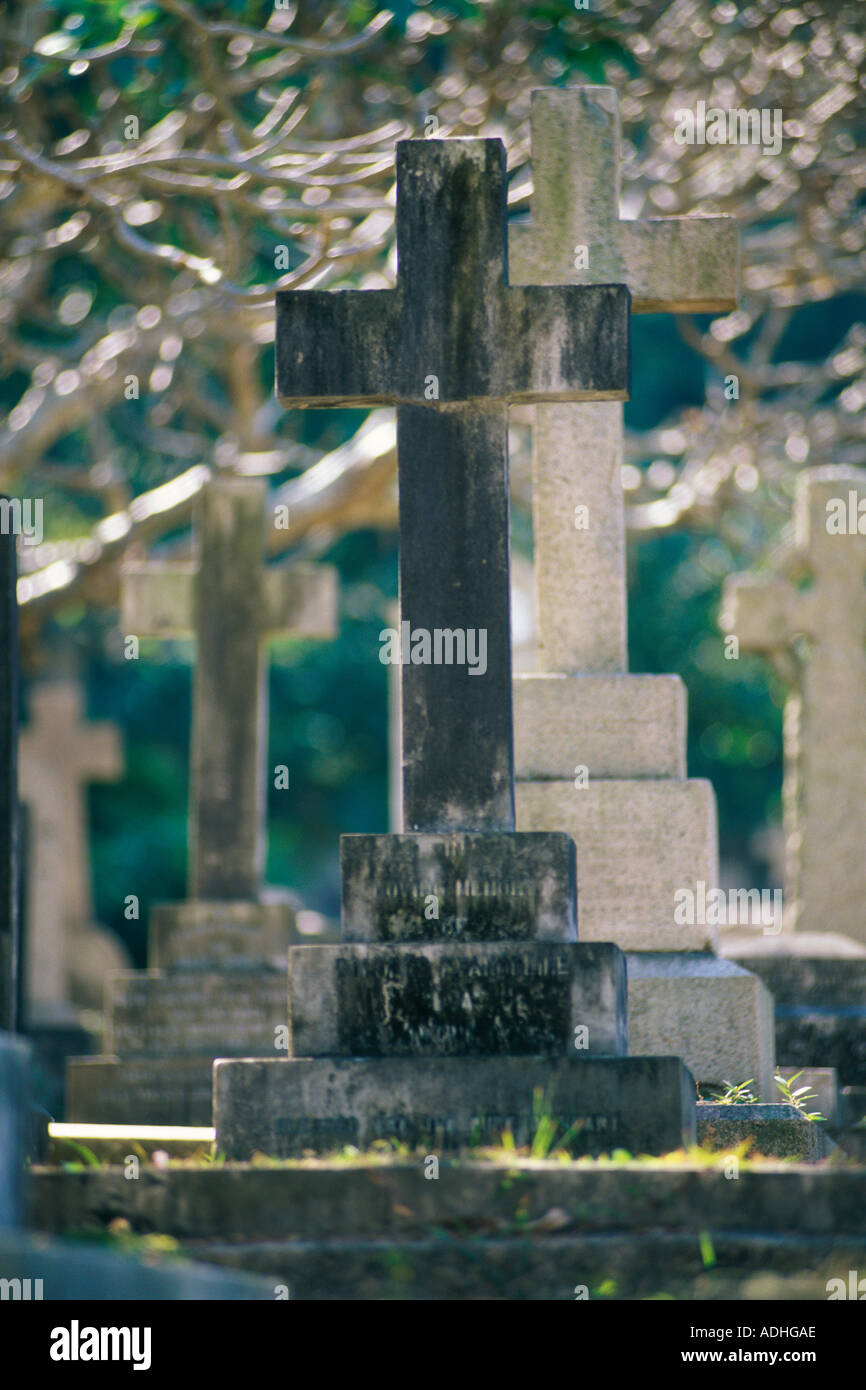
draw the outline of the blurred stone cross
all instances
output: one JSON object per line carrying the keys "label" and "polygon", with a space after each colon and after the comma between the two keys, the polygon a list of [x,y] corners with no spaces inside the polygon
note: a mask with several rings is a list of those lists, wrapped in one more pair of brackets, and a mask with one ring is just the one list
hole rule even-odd
{"label": "blurred stone cross", "polygon": [[[772,1001],[756,979],[713,957],[717,929],[701,919],[684,926],[675,919],[676,892],[716,884],[719,872],[716,809],[711,784],[686,776],[686,695],[678,676],[628,674],[622,407],[615,403],[537,405],[533,436],[533,514],[539,671],[515,678],[516,787],[517,825],[524,830],[566,830],[579,845],[578,888],[582,939],[614,941],[629,958],[629,1025],[631,1050],[649,1055],[670,1050],[680,1055],[700,1082],[741,1073],[773,1087]],[[620,120],[615,90],[591,86],[534,91],[531,104],[532,220],[510,226],[509,253],[512,281],[523,284],[625,282],[635,312],[711,312],[734,309],[737,295],[737,231],[735,218],[691,216],[629,220],[620,217]]]}
{"label": "blurred stone cross", "polygon": [[725,586],[721,623],[725,631],[736,635],[742,648],[773,655],[793,690],[786,706],[784,724],[785,771],[783,796],[786,843],[784,928],[849,936],[866,945],[866,854],[864,850],[863,813],[866,802],[866,469],[830,466],[806,470],[798,476],[794,518],[794,542],[775,575],[734,575]]}
{"label": "blurred stone cross", "polygon": [[285,406],[396,405],[400,511],[400,571],[404,824],[407,831],[511,831],[514,827],[510,628],[507,424],[509,402],[626,399],[628,387],[629,293],[623,285],[515,288],[507,278],[505,150],[499,140],[436,139],[397,143],[397,286],[394,291],[285,291],[277,294],[277,392]]}
{"label": "blurred stone cross", "polygon": [[[20,742],[21,800],[30,808],[25,979],[30,1019],[70,1003],[70,980],[77,937],[82,938],[94,924],[83,789],[89,782],[112,782],[123,774],[123,759],[117,727],[111,723],[82,720],[82,690],[74,681],[57,681],[38,686],[32,692],[30,722],[22,732]],[[120,952],[113,967],[122,966]]]}
{"label": "blurred stone cross", "polygon": [[191,753],[189,896],[201,900],[256,900],[260,889],[264,848],[265,763],[267,740],[265,645],[269,639],[283,636],[330,637],[334,634],[336,603],[335,571],[330,567],[306,564],[264,565],[266,493],[260,481],[221,477],[210,481],[200,494],[198,512],[198,563],[127,565],[123,578],[123,614],[126,634],[166,637],[194,635],[197,644]]}
{"label": "blurred stone cross", "polygon": [[[624,283],[630,291],[633,313],[695,313],[731,310],[737,303],[737,228],[733,216],[690,216],[629,220],[620,218],[620,124],[616,92],[610,87],[536,89],[531,97],[532,216],[529,223],[512,223],[508,234],[511,284],[527,285]],[[539,670],[562,673],[627,671],[627,608],[622,484],[623,418],[620,404],[600,401],[590,405],[559,404],[538,406],[535,412],[533,490]],[[585,507],[586,524],[579,527],[576,507]]]}

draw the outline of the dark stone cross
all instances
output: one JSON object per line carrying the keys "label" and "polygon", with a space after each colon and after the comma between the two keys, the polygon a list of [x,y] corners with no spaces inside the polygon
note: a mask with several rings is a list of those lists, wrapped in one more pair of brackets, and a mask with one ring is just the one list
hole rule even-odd
{"label": "dark stone cross", "polygon": [[16,535],[0,531],[0,1030],[14,1031],[18,1023],[19,921],[19,871],[17,746],[18,724],[18,640]]}
{"label": "dark stone cross", "polygon": [[[626,399],[629,379],[629,291],[622,285],[512,287],[507,282],[506,154],[500,140],[408,140],[397,144],[397,288],[384,291],[284,291],[277,294],[277,391],[282,404],[297,406],[396,404],[400,508],[400,588],[403,629],[422,635],[402,652],[403,787],[406,831],[514,831],[511,680],[507,431],[509,403]],[[477,656],[483,632],[487,664],[459,660],[464,646]],[[440,664],[422,660],[437,649],[437,629]]]}

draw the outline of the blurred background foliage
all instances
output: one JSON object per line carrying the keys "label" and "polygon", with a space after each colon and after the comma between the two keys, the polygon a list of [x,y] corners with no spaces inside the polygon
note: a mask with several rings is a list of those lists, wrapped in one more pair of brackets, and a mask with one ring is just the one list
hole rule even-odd
{"label": "blurred background foliage", "polygon": [[[635,317],[625,485],[629,527],[631,669],[682,674],[690,695],[689,773],[712,779],[719,799],[723,854],[731,872],[755,887],[774,881],[754,833],[780,816],[782,682],[756,657],[726,662],[716,620],[723,576],[759,563],[785,532],[797,469],[821,462],[866,464],[864,17],[862,0],[732,3],[703,0],[590,0],[586,10],[565,0],[371,4],[275,4],[260,0],[43,0],[4,8],[0,81],[0,365],[6,421],[0,433],[0,490],[45,498],[45,542],[22,550],[22,634],[28,683],[75,671],[86,684],[89,713],[121,725],[128,763],[124,782],[90,790],[96,916],[119,933],[142,964],[149,903],[184,896],[191,649],[144,641],[139,662],[122,660],[117,581],[123,558],[189,553],[191,503],[207,467],[261,477],[292,506],[292,524],[272,550],[336,563],[342,579],[340,638],[329,646],[280,644],[272,650],[269,766],[289,765],[291,790],[269,792],[268,882],[292,887],[309,907],[337,916],[339,833],[387,828],[387,683],[377,644],[397,587],[393,449],[365,436],[363,412],[282,411],[273,399],[273,290],[278,286],[387,286],[393,277],[393,144],[437,117],[439,135],[500,135],[507,143],[514,215],[529,210],[529,92],[538,86],[609,82],[620,94],[623,125],[623,207],[628,216],[718,211],[736,214],[742,229],[742,298],[737,312],[717,318]],[[775,159],[756,147],[678,146],[673,113],[696,104],[782,109],[786,141]],[[514,430],[514,544],[529,556],[529,472],[525,433]],[[123,899],[134,892],[143,902],[140,921],[124,921]],[[740,399],[725,399],[723,378],[738,375]]]}

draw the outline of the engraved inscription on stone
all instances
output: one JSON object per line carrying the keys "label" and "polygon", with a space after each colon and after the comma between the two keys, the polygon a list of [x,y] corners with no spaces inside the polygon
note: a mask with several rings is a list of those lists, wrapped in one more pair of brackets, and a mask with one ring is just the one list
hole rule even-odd
{"label": "engraved inscription on stone", "polygon": [[371,1057],[425,1052],[437,1055],[526,1055],[561,1052],[569,1031],[571,978],[569,957],[563,952],[553,952],[540,959],[534,955],[514,953],[486,961],[441,958],[437,963],[420,954],[339,959],[335,964],[339,1045],[341,1050]]}

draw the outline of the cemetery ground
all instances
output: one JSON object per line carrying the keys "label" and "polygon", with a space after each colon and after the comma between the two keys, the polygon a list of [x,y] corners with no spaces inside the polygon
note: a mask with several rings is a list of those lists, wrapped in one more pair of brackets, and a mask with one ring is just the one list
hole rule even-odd
{"label": "cemetery ground", "polygon": [[[866,1124],[832,1127],[846,1148],[833,1144],[822,1125],[787,1105],[698,1104],[697,1142],[663,1155],[636,1157],[626,1153],[574,1156],[576,1133],[562,1133],[538,1096],[532,1142],[519,1147],[507,1130],[498,1144],[442,1154],[383,1139],[364,1152],[349,1146],[327,1155],[277,1159],[257,1152],[249,1162],[233,1162],[217,1151],[208,1130],[142,1131],[56,1126],[43,1161],[30,1170],[28,1227],[77,1246],[175,1266],[187,1261],[260,1276],[273,1287],[271,1297],[304,1300],[640,1300],[777,1302],[861,1299],[866,1293]],[[864,1097],[848,1095],[846,1119],[857,1112]]]}

